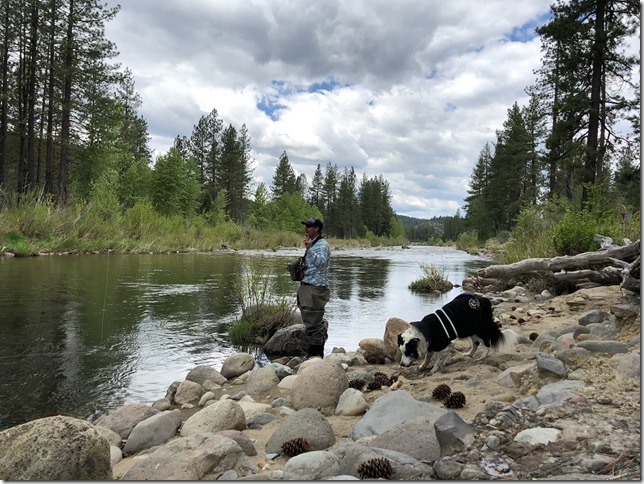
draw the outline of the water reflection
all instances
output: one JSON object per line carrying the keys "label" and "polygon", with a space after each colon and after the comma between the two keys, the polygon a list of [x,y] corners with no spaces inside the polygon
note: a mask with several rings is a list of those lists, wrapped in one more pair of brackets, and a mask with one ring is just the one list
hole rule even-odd
{"label": "water reflection", "polygon": [[[241,277],[258,265],[271,276],[267,290],[276,297],[295,303],[296,283],[289,280],[285,266],[299,251],[264,253],[248,251],[239,253],[207,254],[69,256],[16,259],[0,258],[0,391],[4,398],[0,409],[0,430],[37,418],[60,414],[86,418],[95,412],[101,413],[127,402],[151,402],[164,396],[167,388],[173,381],[184,379],[188,371],[198,364],[209,364],[218,369],[228,355],[247,349],[233,346],[227,340],[227,328],[240,314],[236,285]],[[331,261],[330,282],[332,295],[326,311],[330,325],[327,353],[336,345],[355,350],[364,337],[382,337],[387,318],[395,316],[411,321],[417,319],[455,295],[421,296],[411,293],[406,286],[421,275],[419,262],[444,264],[453,282],[460,283],[467,272],[480,267],[485,261],[454,250],[416,248],[409,250],[335,251]]]}

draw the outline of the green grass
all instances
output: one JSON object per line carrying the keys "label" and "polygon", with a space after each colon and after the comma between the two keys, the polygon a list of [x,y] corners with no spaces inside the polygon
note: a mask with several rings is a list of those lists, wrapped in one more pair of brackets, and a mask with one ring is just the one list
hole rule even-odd
{"label": "green grass", "polygon": [[426,293],[437,292],[443,293],[453,289],[453,285],[447,278],[447,272],[442,268],[440,268],[432,264],[422,263],[420,265],[423,275],[420,279],[413,281],[408,288],[414,292]]}

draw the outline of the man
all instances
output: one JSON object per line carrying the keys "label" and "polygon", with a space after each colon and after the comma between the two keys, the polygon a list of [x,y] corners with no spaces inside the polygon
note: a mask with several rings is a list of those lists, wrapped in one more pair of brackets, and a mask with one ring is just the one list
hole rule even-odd
{"label": "man", "polygon": [[306,248],[305,257],[306,271],[297,292],[297,303],[302,315],[308,347],[307,353],[308,357],[317,356],[324,358],[324,345],[328,336],[327,331],[327,324],[324,319],[324,309],[330,298],[330,291],[328,287],[328,273],[329,261],[331,254],[330,247],[322,235],[323,223],[317,217],[313,217],[301,222],[305,227],[305,235],[304,244]]}

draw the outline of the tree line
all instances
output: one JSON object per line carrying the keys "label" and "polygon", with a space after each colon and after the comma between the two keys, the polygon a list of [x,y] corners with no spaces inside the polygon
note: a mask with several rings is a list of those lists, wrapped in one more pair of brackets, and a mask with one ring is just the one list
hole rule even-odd
{"label": "tree line", "polygon": [[198,120],[189,136],[177,135],[172,148],[152,162],[147,122],[138,112],[143,102],[135,89],[132,73],[114,61],[118,54],[116,46],[104,36],[105,24],[115,17],[121,7],[108,8],[97,0],[3,0],[0,4],[0,187],[0,201],[11,193],[36,192],[59,206],[78,202],[91,203],[108,213],[133,207],[136,203],[146,201],[161,215],[202,216],[213,225],[227,220],[240,224],[248,223],[257,228],[301,230],[299,220],[313,211],[327,221],[327,234],[348,238],[368,235],[385,236],[402,231],[393,217],[389,185],[382,177],[357,179],[352,168],[341,171],[329,162],[324,175],[319,165],[309,188],[304,173],[296,177],[284,151],[278,162],[274,181],[269,190],[261,183],[252,195],[253,180],[250,136],[245,125],[238,129],[231,124],[225,125],[215,109]]}
{"label": "tree line", "polygon": [[537,71],[537,82],[525,90],[530,95],[528,105],[521,107],[516,103],[507,111],[507,117],[494,142],[485,144],[473,169],[465,202],[465,230],[476,230],[482,240],[513,228],[520,213],[527,208],[550,201],[559,201],[574,210],[596,213],[617,207],[625,213],[639,210],[640,195],[640,125],[639,56],[624,53],[624,43],[640,31],[640,3],[636,0],[557,0],[551,7],[551,19],[537,30],[542,42],[543,64]]}
{"label": "tree line", "polygon": [[[104,36],[104,26],[118,14],[119,7],[108,8],[96,0],[1,0],[0,13],[0,203],[11,193],[35,192],[61,206],[79,202],[101,207],[106,213],[126,210],[145,200],[161,215],[202,216],[212,224],[228,221],[259,228],[301,231],[298,221],[313,214],[325,219],[328,234],[343,238],[372,236],[398,238],[406,233],[410,240],[455,240],[462,232],[475,230],[482,240],[512,229],[521,211],[554,200],[563,200],[576,210],[594,211],[617,206],[626,213],[639,209],[640,194],[639,127],[639,56],[624,54],[624,43],[640,30],[640,3],[634,0],[558,0],[552,5],[550,20],[536,31],[542,39],[543,60],[536,83],[525,90],[531,96],[526,107],[514,103],[495,139],[483,147],[473,169],[462,215],[409,224],[392,212],[390,184],[381,176],[359,178],[352,167],[341,169],[330,161],[310,175],[296,174],[285,152],[279,157],[271,186],[253,184],[251,139],[245,124],[239,128],[223,122],[215,109],[200,118],[189,136],[177,135],[172,148],[152,162],[147,122],[138,112],[142,104],[130,71],[116,63],[117,47]],[[629,135],[623,135],[625,125],[631,126]]]}

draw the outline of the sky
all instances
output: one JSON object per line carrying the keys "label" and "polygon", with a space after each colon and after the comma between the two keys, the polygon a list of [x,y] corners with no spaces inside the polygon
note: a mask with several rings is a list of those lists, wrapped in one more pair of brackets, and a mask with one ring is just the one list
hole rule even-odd
{"label": "sky", "polygon": [[238,131],[245,123],[251,139],[254,178],[252,190],[262,181],[270,188],[280,156],[285,151],[297,175],[304,174],[310,182],[319,163],[324,175],[328,162],[342,170],[353,167],[359,180],[382,175],[390,184],[392,208],[397,214],[426,219],[454,215],[463,207],[473,168],[486,142],[493,143],[513,103],[528,104],[525,89],[536,81],[534,70],[541,66],[541,42],[533,30],[547,21],[551,0],[327,0],[314,2],[299,0],[107,0],[107,6],[121,5],[120,11],[106,26],[106,37],[115,43],[119,54],[115,61],[131,70],[142,104],[139,112],[146,120],[155,157],[168,151],[177,135],[189,137],[198,119],[216,109],[225,126],[232,124]]}

